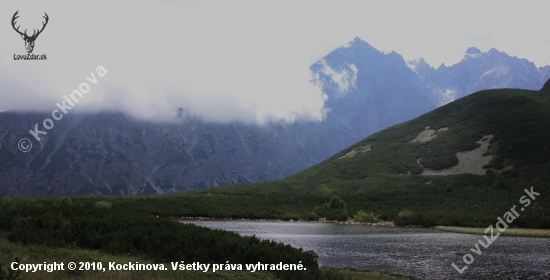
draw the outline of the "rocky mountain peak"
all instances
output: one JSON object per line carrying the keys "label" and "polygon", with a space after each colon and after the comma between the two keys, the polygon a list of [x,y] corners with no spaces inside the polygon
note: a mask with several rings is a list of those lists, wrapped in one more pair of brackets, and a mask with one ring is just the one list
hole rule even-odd
{"label": "rocky mountain peak", "polygon": [[470,54],[474,55],[476,54],[480,54],[482,53],[478,48],[474,47],[471,47],[467,49],[466,54]]}

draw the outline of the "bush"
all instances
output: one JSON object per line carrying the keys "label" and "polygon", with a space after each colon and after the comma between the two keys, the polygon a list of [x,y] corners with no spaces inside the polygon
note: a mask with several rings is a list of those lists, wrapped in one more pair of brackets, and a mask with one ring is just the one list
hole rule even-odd
{"label": "bush", "polygon": [[407,209],[405,209],[403,210],[398,213],[398,217],[401,218],[408,218],[412,217],[413,213],[409,210]]}
{"label": "bush", "polygon": [[505,177],[505,176],[500,173],[496,173],[495,180],[494,179],[494,184],[495,188],[505,189],[507,186],[507,181]]}
{"label": "bush", "polygon": [[[434,217],[424,216],[420,214],[413,213],[413,212],[407,209],[405,209],[400,212],[399,211],[398,217],[393,221],[397,225],[403,226],[412,225],[420,225],[425,227],[430,226],[434,226],[437,221]],[[444,223],[452,223],[447,220],[448,218],[444,221],[447,221]],[[462,222],[464,221],[459,221]]]}
{"label": "bush", "polygon": [[365,211],[361,210],[360,211],[359,210],[355,216],[354,214],[354,221],[359,222],[378,222],[379,220],[379,215],[374,214],[373,212],[367,213]]}
{"label": "bush", "polygon": [[[10,266],[7,267],[8,271],[7,273],[3,270],[2,265],[0,262],[0,280],[15,280],[19,278],[19,275],[21,271],[16,271],[12,270]],[[20,259],[16,258],[15,262],[19,262],[19,260]]]}
{"label": "bush", "polygon": [[321,218],[325,218],[328,220],[344,221],[347,220],[347,207],[345,201],[339,196],[333,196],[328,203],[315,207],[314,212],[317,216]]}
{"label": "bush", "polygon": [[112,203],[105,201],[99,201],[95,203],[95,206],[99,208],[106,209],[111,209],[112,207]]}

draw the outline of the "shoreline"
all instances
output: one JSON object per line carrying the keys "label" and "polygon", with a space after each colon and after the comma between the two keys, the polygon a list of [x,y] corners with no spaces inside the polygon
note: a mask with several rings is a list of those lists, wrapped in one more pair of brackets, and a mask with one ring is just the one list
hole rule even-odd
{"label": "shoreline", "polygon": [[[173,217],[166,217],[177,220],[200,220],[223,221],[252,221],[275,222],[293,222],[316,223],[327,223],[343,225],[359,225],[376,226],[391,227],[414,228],[431,229],[435,231],[454,233],[480,235],[485,235],[486,228],[476,228],[452,226],[444,226],[426,227],[419,225],[414,225],[400,226],[396,225],[392,222],[384,222],[372,223],[364,222],[342,221],[330,221],[324,220],[320,221],[300,220],[266,219],[257,219],[235,218],[221,218],[199,217]],[[513,228],[509,228],[499,234],[502,236],[511,237],[545,238],[550,238],[550,229]]]}
{"label": "shoreline", "polygon": [[[550,229],[541,229],[519,228],[508,228],[499,234],[502,236],[511,237],[517,237],[540,238],[550,238]],[[446,226],[437,226],[433,229],[442,232],[459,233],[464,234],[485,235],[486,228],[472,228],[468,227]],[[495,229],[496,233],[498,231]]]}
{"label": "shoreline", "polygon": [[[221,218],[199,217],[178,217],[171,216],[166,218],[181,220],[201,220],[224,221],[230,221],[228,220],[237,221],[252,221],[275,222],[293,222],[316,223],[330,223],[346,225],[365,225],[376,226],[397,227],[401,227],[396,225],[392,222],[386,222],[386,221],[374,223],[363,222],[343,221],[335,221],[325,220],[321,221],[303,220],[297,220],[289,219],[291,220],[275,219],[257,219],[235,218]],[[403,226],[402,227],[407,228],[431,228],[429,227],[418,226],[413,225]],[[156,217],[159,218],[159,216]]]}

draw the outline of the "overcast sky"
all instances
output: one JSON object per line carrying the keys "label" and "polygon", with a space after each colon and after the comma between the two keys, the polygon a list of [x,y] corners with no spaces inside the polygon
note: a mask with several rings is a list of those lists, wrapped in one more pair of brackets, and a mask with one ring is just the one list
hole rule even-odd
{"label": "overcast sky", "polygon": [[[82,101],[70,112],[109,109],[125,111],[135,116],[152,120],[170,120],[178,107],[184,107],[208,120],[262,122],[281,119],[292,121],[296,118],[321,119],[324,101],[322,92],[310,83],[309,66],[330,52],[358,36],[385,53],[397,51],[408,61],[422,57],[434,67],[459,63],[468,47],[474,46],[483,51],[495,48],[510,55],[528,59],[538,66],[550,65],[550,20],[547,1],[305,1],[259,1],[156,0],[144,1],[11,1],[1,1],[0,18],[0,110],[37,110],[50,112],[56,108],[55,104],[76,89],[100,65],[110,72],[93,85]],[[19,30],[40,28],[44,11],[49,15],[49,23],[37,40],[33,54],[47,54],[47,61],[13,61],[13,54],[25,54],[24,42],[10,25],[13,14],[19,9]]]}

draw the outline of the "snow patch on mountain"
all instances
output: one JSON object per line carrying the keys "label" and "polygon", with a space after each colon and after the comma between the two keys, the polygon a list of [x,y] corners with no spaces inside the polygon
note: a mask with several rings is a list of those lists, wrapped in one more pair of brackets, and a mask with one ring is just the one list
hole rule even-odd
{"label": "snow patch on mountain", "polygon": [[[320,62],[322,66],[320,73],[328,76],[337,87],[337,94],[339,97],[344,95],[351,89],[356,88],[357,75],[358,71],[357,67],[352,63],[347,65],[339,70],[331,67],[325,59],[321,59]],[[315,80],[320,80],[318,76]]]}
{"label": "snow patch on mountain", "polygon": [[492,69],[485,72],[480,76],[480,78],[484,78],[485,76],[492,75],[498,77],[508,74],[510,72],[510,68],[503,65],[499,65],[499,66],[492,68]]}
{"label": "snow patch on mountain", "polygon": [[455,89],[448,89],[448,88],[442,93],[443,99],[443,105],[454,101],[455,99],[456,101],[457,92],[459,92]]}
{"label": "snow patch on mountain", "polygon": [[414,60],[412,61],[408,61],[406,64],[407,67],[417,74],[419,74],[419,73],[417,69],[418,60]]}
{"label": "snow patch on mountain", "polygon": [[464,55],[464,59],[471,58],[476,58],[482,55],[481,53],[477,53],[473,54],[469,53],[465,53]]}

